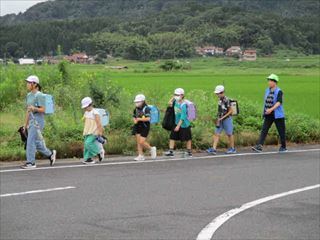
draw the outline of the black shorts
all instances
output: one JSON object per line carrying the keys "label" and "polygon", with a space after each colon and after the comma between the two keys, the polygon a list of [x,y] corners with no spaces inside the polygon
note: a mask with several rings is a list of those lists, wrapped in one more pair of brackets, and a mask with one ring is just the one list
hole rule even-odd
{"label": "black shorts", "polygon": [[136,124],[135,126],[134,124],[132,131],[132,135],[136,135],[138,134],[145,138],[147,138],[148,135],[150,130],[150,125],[148,125]]}
{"label": "black shorts", "polygon": [[181,128],[181,126],[178,132],[172,131],[171,132],[170,136],[170,140],[181,141],[187,141],[192,140],[191,128],[190,126],[187,128]]}

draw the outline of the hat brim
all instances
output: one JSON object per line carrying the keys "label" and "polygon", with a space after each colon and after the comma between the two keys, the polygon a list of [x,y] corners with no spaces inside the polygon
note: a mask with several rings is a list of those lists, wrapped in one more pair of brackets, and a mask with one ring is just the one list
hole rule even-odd
{"label": "hat brim", "polygon": [[277,81],[279,80],[268,78],[266,79],[269,81],[279,82]]}
{"label": "hat brim", "polygon": [[215,94],[218,94],[223,92],[225,91],[214,91]]}
{"label": "hat brim", "polygon": [[90,107],[91,102],[90,104],[82,105],[81,109],[82,108],[83,109],[88,107],[89,105]]}

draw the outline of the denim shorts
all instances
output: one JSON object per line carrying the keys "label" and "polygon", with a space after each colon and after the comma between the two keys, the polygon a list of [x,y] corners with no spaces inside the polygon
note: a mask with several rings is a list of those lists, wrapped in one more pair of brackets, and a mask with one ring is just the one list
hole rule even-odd
{"label": "denim shorts", "polygon": [[233,126],[232,117],[229,117],[225,119],[220,123],[220,127],[216,127],[215,132],[215,134],[222,134],[220,133],[224,130],[227,135],[233,135]]}

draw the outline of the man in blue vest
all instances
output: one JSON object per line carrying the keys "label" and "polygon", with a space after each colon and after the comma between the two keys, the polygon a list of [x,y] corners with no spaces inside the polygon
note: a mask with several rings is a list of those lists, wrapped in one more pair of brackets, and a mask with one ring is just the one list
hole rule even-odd
{"label": "man in blue vest", "polygon": [[262,152],[262,147],[264,143],[266,137],[271,126],[274,122],[278,131],[280,138],[281,143],[281,147],[279,148],[279,152],[282,153],[287,152],[286,146],[285,125],[285,117],[283,107],[283,93],[277,85],[279,78],[276,74],[272,74],[267,78],[269,87],[266,89],[264,99],[264,107],[263,112],[264,120],[258,144],[251,148],[257,152]]}

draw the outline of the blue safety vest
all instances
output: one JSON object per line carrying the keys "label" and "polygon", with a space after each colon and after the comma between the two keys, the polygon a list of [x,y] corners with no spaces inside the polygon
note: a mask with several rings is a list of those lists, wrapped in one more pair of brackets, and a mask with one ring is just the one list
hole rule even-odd
{"label": "blue safety vest", "polygon": [[[283,108],[282,103],[279,107],[274,110],[274,113],[275,119],[283,118],[285,117]],[[276,88],[274,91],[274,94],[273,105],[275,105],[277,101],[277,97],[279,92],[281,89],[277,87]],[[264,107],[263,111],[265,111],[265,102],[270,92],[270,88],[267,88],[265,92],[264,103]],[[264,112],[263,113],[264,115]]]}

